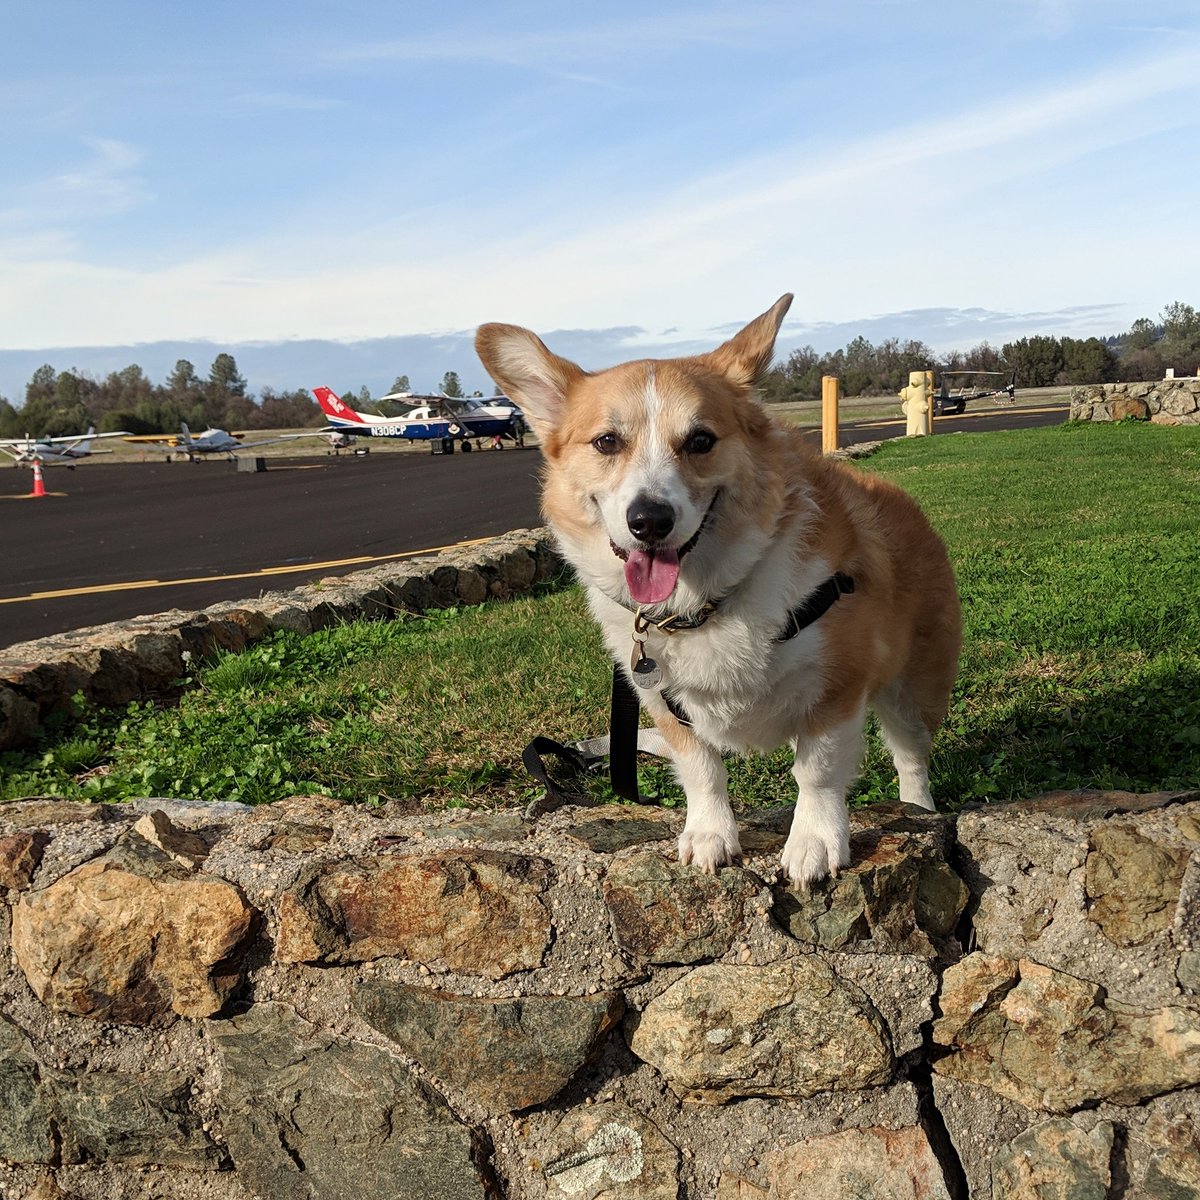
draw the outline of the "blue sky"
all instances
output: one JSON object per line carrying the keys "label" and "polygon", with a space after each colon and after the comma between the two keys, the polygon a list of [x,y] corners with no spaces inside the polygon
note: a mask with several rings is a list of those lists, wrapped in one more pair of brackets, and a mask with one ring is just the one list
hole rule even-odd
{"label": "blue sky", "polygon": [[[724,3],[385,3],[367,0],[169,4],[156,0],[7,5],[0,91],[0,358],[4,351],[116,346],[203,338],[222,345],[461,333],[486,320],[510,320],[542,331],[597,331],[594,367],[653,348],[712,340],[794,290],[782,344],[844,345],[859,324],[869,336],[921,336],[939,350],[1026,332],[1114,333],[1176,299],[1200,303],[1200,17],[1194,0],[850,0]],[[0,373],[0,393],[20,400],[24,382]],[[78,350],[57,368],[100,369]],[[482,386],[482,372],[466,361],[448,363]]]}

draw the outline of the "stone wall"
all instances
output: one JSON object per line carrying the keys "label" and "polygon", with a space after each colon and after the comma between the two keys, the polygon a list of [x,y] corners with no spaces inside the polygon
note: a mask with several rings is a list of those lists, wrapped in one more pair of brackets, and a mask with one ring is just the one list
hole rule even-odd
{"label": "stone wall", "polygon": [[249,1200],[467,1200],[782,1200],[786,1198],[1174,1200],[1200,1197],[1200,792],[1168,795],[1065,793],[946,818],[884,805],[854,813],[853,867],[807,896],[780,887],[774,869],[790,812],[765,809],[742,817],[745,864],[707,877],[672,860],[682,813],[638,808],[562,809],[532,821],[517,812],[424,814],[301,797],[256,809],[149,799],[118,807],[35,800],[0,806],[0,1193],[7,1200]]}
{"label": "stone wall", "polygon": [[1114,421],[1131,418],[1167,425],[1200,424],[1200,376],[1139,383],[1114,383],[1072,388],[1069,420]]}
{"label": "stone wall", "polygon": [[366,617],[386,619],[402,612],[417,612],[518,594],[558,573],[563,565],[547,530],[519,530],[474,546],[399,561],[343,576],[333,576],[291,591],[267,593],[255,599],[214,605],[199,612],[176,610],[83,629],[0,648],[0,751],[31,743],[44,716],[67,707],[78,692],[96,704],[114,706],[168,691],[187,671],[190,661],[207,659],[222,651],[238,651],[281,628],[307,634],[338,622]]}

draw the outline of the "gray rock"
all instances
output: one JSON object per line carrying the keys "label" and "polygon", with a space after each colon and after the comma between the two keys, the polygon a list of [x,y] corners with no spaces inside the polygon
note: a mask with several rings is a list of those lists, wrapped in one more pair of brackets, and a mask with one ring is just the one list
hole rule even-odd
{"label": "gray rock", "polygon": [[42,890],[26,893],[12,912],[12,950],[32,989],[42,1002],[57,1011],[133,1024],[162,1021],[172,1014],[201,1018],[217,1012],[240,978],[240,959],[250,937],[254,913],[239,889],[224,880],[185,868],[139,836],[127,834],[106,856],[84,864]]}
{"label": "gray rock", "polygon": [[354,1006],[364,1019],[437,1077],[469,1093],[489,1111],[516,1111],[540,1104],[557,1094],[583,1065],[605,1033],[617,1022],[624,1008],[620,994],[608,993],[591,996],[529,996],[507,999],[473,998],[397,983],[366,980],[355,989]]}
{"label": "gray rock", "polygon": [[639,1018],[630,1018],[629,1046],[636,1055],[664,1073],[672,1090],[686,1099],[719,1104],[741,1096],[780,1096],[802,1098],[833,1090],[852,1090],[890,1082],[894,1062],[883,1020],[860,988],[841,979],[815,955],[767,967],[710,964],[696,968],[649,1002]]}
{"label": "gray rock", "polygon": [[223,1155],[202,1127],[201,1117],[191,1108],[191,1080],[180,1071],[156,1074],[93,1072],[76,1075],[57,1074],[55,1081],[58,1114],[69,1161],[80,1161],[80,1152],[95,1161],[152,1164],[192,1169],[217,1168]]}
{"label": "gray rock", "polygon": [[479,813],[465,818],[434,823],[424,827],[425,835],[430,838],[456,838],[464,841],[497,842],[519,841],[528,836],[533,827],[518,814],[510,812]]}
{"label": "gray rock", "polygon": [[24,890],[30,886],[49,839],[47,834],[37,830],[0,836],[0,889],[6,888]]}
{"label": "gray rock", "polygon": [[39,1066],[26,1034],[5,1016],[0,1015],[0,1159],[22,1163],[49,1164],[56,1161],[57,1146],[51,1130],[53,1111],[48,1090],[42,1085]]}
{"label": "gray rock", "polygon": [[724,868],[716,875],[707,875],[652,851],[612,862],[602,888],[617,943],[629,954],[653,963],[691,963],[724,955],[744,925],[746,904],[758,895],[763,885],[755,874],[735,868]]}
{"label": "gray rock", "polygon": [[612,854],[636,845],[670,839],[675,835],[668,818],[663,817],[621,814],[598,817],[573,824],[564,831],[567,836],[585,845],[596,854]]}
{"label": "gray rock", "polygon": [[285,962],[361,962],[387,955],[444,963],[449,969],[496,977],[538,966],[549,942],[551,922],[542,894],[549,882],[551,867],[544,859],[492,850],[463,850],[424,856],[381,856],[316,865],[306,870],[282,899],[275,957]]}
{"label": "gray rock", "polygon": [[490,1195],[476,1139],[442,1102],[394,1058],[377,1048],[337,1041],[321,1034],[281,1004],[259,1004],[245,1015],[209,1026],[223,1065],[218,1101],[225,1138],[240,1179],[251,1193],[276,1200],[461,1200]]}
{"label": "gray rock", "polygon": [[946,970],[939,1000],[942,1016],[934,1023],[933,1040],[953,1052],[935,1062],[935,1070],[950,1078],[983,1085],[1030,1108],[1059,1114],[1103,1099],[1126,1105],[1200,1082],[1200,1009],[1179,1004],[1145,1012],[1107,1001],[1102,987],[1026,960],[1017,962],[976,953]]}
{"label": "gray rock", "polygon": [[1190,847],[1182,843],[1190,817],[1200,814],[1200,792],[1138,794],[1060,791],[1020,804],[1007,804],[961,813],[958,822],[959,863],[975,904],[972,919],[977,948],[990,955],[1012,959],[1026,958],[1103,986],[1114,1001],[1145,1009],[1166,1005],[1176,993],[1175,965],[1186,941],[1190,913],[1200,902],[1185,870]]}
{"label": "gray rock", "polygon": [[1033,1126],[1000,1150],[992,1161],[992,1200],[1108,1200],[1111,1181],[1110,1159],[1114,1140],[1113,1125],[1101,1121],[1086,1133],[1069,1119],[1061,1118]]}
{"label": "gray rock", "polygon": [[952,934],[969,895],[966,885],[944,861],[940,850],[915,833],[864,830],[851,838],[851,866],[802,894],[782,886],[776,889],[773,914],[786,931],[799,940],[828,949],[865,953],[910,954],[931,958],[958,950]]}
{"label": "gray rock", "polygon": [[39,713],[38,706],[31,700],[14,689],[0,685],[0,751],[21,746],[32,740],[38,727]]}
{"label": "gray rock", "polygon": [[1200,951],[1188,951],[1181,954],[1176,969],[1176,977],[1181,987],[1193,993],[1200,992]]}
{"label": "gray rock", "polygon": [[1200,1122],[1183,1117],[1171,1119],[1152,1117],[1142,1131],[1141,1140],[1147,1145],[1149,1153],[1137,1196],[1146,1200],[1200,1200]]}
{"label": "gray rock", "polygon": [[719,1200],[751,1200],[790,1200],[801,1197],[826,1197],[832,1200],[862,1196],[874,1200],[951,1200],[943,1173],[924,1131],[916,1126],[900,1129],[870,1128],[849,1130],[826,1136],[809,1138],[766,1154],[763,1164],[766,1186],[735,1186],[749,1183],[724,1176],[718,1193]]}
{"label": "gray rock", "polygon": [[1089,916],[1102,930],[1110,942],[1120,946],[1141,945],[1172,925],[1189,856],[1187,849],[1166,846],[1142,834],[1134,826],[1109,822],[1092,831],[1085,869],[1085,885],[1089,901]]}
{"label": "gray rock", "polygon": [[541,1151],[549,1200],[676,1200],[679,1191],[677,1149],[648,1118],[620,1104],[606,1103],[570,1112],[555,1129],[550,1146]]}

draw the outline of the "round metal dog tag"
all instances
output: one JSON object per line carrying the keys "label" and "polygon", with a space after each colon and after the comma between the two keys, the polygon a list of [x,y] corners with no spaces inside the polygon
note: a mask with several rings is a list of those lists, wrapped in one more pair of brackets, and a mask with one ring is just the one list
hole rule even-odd
{"label": "round metal dog tag", "polygon": [[662,670],[654,659],[644,656],[633,664],[633,682],[642,689],[649,690],[658,688],[662,681]]}

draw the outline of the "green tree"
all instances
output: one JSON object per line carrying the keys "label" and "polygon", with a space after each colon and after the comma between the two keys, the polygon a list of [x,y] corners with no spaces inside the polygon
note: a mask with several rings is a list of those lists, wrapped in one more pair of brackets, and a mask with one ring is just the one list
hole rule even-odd
{"label": "green tree", "polygon": [[9,438],[19,437],[23,434],[20,426],[21,420],[17,411],[7,399],[0,398],[0,437]]}
{"label": "green tree", "polygon": [[1039,335],[1004,344],[1003,355],[1010,368],[1016,370],[1018,384],[1023,387],[1041,387],[1055,385],[1064,368],[1062,346],[1057,338]]}
{"label": "green tree", "polygon": [[1162,335],[1162,329],[1148,318],[1142,317],[1134,321],[1130,329],[1122,340],[1124,350],[1128,352],[1148,349],[1154,345]]}
{"label": "green tree", "polygon": [[[140,403],[153,397],[155,390],[149,379],[139,365],[131,364],[120,371],[110,373],[99,388],[96,403],[91,406],[98,420],[104,415],[118,410],[131,411]],[[124,428],[119,425],[111,425],[111,429]]]}
{"label": "green tree", "polygon": [[139,416],[136,411],[129,409],[112,409],[100,418],[97,424],[100,432],[111,432],[124,431],[132,435],[150,434],[163,431],[157,420],[146,420]]}
{"label": "green tree", "polygon": [[293,392],[277,393],[269,388],[264,388],[261,395],[261,414],[264,428],[301,428],[325,425],[325,417],[309,392],[302,389]]}
{"label": "green tree", "polygon": [[1200,315],[1194,307],[1178,300],[1164,307],[1161,316],[1163,333],[1159,349],[1166,366],[1174,367],[1177,375],[1190,375],[1200,370]]}
{"label": "green tree", "polygon": [[174,369],[165,382],[166,389],[177,396],[182,396],[199,391],[202,385],[193,365],[189,360],[181,359],[176,362]]}
{"label": "green tree", "polygon": [[411,391],[411,387],[409,377],[405,374],[401,374],[396,377],[389,391],[391,393],[407,393]]}
{"label": "green tree", "polygon": [[56,379],[56,371],[50,364],[44,364],[36,369],[26,387],[26,403],[32,400],[47,400],[53,398]]}
{"label": "green tree", "polygon": [[1080,340],[1064,337],[1061,342],[1063,365],[1058,382],[1073,384],[1089,384],[1111,382],[1116,378],[1117,359],[1115,355],[1101,339],[1094,337]]}
{"label": "green tree", "polygon": [[444,374],[441,386],[441,392],[448,397],[459,398],[463,396],[462,386],[458,374],[454,371],[448,371]]}
{"label": "green tree", "polygon": [[247,381],[239,374],[234,356],[227,353],[221,353],[216,356],[210,369],[209,380],[210,387],[223,395],[241,397],[246,395]]}

